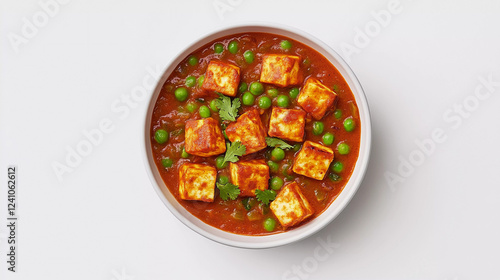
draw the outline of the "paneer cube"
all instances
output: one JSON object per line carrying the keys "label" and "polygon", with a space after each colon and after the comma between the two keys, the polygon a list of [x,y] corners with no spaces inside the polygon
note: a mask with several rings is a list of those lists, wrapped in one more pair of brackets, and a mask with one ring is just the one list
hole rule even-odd
{"label": "paneer cube", "polygon": [[225,140],[218,122],[212,118],[206,118],[204,119],[187,121],[185,127],[185,149],[187,153],[203,157],[207,157],[224,153],[226,150]]}
{"label": "paneer cube", "polygon": [[291,85],[296,85],[300,83],[302,79],[302,76],[300,70],[300,56],[273,54],[268,54],[263,56],[262,67],[261,72],[260,81],[264,83],[268,83],[283,87]]}
{"label": "paneer cube", "polygon": [[299,187],[295,181],[283,187],[279,193],[276,198],[270,205],[271,210],[284,228],[290,227],[295,225],[303,221],[309,217],[315,212],[305,197],[302,193]]}
{"label": "paneer cube", "polygon": [[328,109],[331,108],[334,103],[337,96],[334,91],[330,89],[324,85],[318,80],[314,78],[308,78],[305,83],[301,90],[297,100],[298,104],[307,112],[311,114],[314,119],[320,120],[325,114]]}
{"label": "paneer cube", "polygon": [[205,73],[205,77],[202,85],[202,89],[210,91],[215,91],[231,97],[235,96],[237,92],[240,80],[240,68],[232,64],[213,60],[209,62],[207,69]]}
{"label": "paneer cube", "polygon": [[296,173],[318,180],[322,180],[327,172],[331,163],[334,158],[334,153],[331,149],[320,144],[315,143],[310,141],[305,141],[299,153],[295,158],[292,170]]}
{"label": "paneer cube", "polygon": [[267,147],[266,140],[265,142],[266,133],[265,128],[261,120],[260,115],[257,109],[253,109],[243,114],[238,118],[236,122],[231,123],[226,129],[226,134],[231,142],[240,141],[246,148],[245,155],[256,152],[263,149]]}
{"label": "paneer cube", "polygon": [[179,169],[179,194],[181,199],[188,200],[194,200],[210,202],[214,201],[214,195],[217,172],[216,168],[214,167],[202,164],[184,163]]}
{"label": "paneer cube", "polygon": [[249,160],[247,161],[241,160],[235,163],[230,162],[230,175],[232,184],[239,186],[240,192],[240,197],[255,196],[255,190],[257,189],[264,190],[268,189],[269,173],[269,167],[263,158],[258,160]]}
{"label": "paneer cube", "polygon": [[272,137],[277,137],[286,140],[297,142],[303,141],[304,133],[305,119],[306,113],[299,109],[286,109],[275,107],[273,107],[271,116],[270,121],[268,133]]}

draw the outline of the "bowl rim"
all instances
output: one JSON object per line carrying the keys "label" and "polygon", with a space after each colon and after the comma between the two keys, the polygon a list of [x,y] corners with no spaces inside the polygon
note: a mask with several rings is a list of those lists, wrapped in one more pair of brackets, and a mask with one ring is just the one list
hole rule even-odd
{"label": "bowl rim", "polygon": [[[233,247],[252,249],[268,248],[281,246],[302,240],[318,232],[335,219],[343,210],[351,200],[361,184],[366,173],[371,153],[371,120],[368,102],[363,89],[358,79],[350,67],[340,55],[321,40],[310,34],[297,28],[281,24],[265,22],[252,22],[236,24],[219,28],[196,40],[180,51],[167,63],[150,96],[144,118],[142,135],[143,159],[146,171],[154,189],[159,198],[175,217],[192,230],[201,235],[216,242]],[[227,232],[209,225],[205,223],[189,212],[174,198],[160,176],[152,155],[150,132],[152,113],[161,89],[177,64],[192,52],[207,43],[221,37],[246,32],[256,32],[269,33],[287,37],[302,42],[319,52],[334,65],[346,81],[354,95],[358,107],[361,124],[361,135],[359,152],[355,167],[348,181],[336,199],[316,218],[297,228],[281,233],[262,236],[243,235]]]}

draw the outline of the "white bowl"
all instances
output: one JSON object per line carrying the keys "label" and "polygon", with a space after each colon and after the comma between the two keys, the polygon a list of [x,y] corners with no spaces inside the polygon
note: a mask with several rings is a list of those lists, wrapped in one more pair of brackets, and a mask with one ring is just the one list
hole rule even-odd
{"label": "white bowl", "polygon": [[[155,190],[166,207],[183,223],[196,232],[214,241],[227,245],[244,248],[266,248],[284,245],[303,239],[317,232],[333,220],[345,207],[354,195],[362,181],[369,161],[371,142],[371,124],[368,104],[362,88],[354,73],[344,60],[328,46],[313,36],[297,29],[280,25],[268,23],[264,24],[253,24],[241,25],[222,29],[207,35],[188,46],[171,61],[157,85],[150,100],[146,114],[143,133],[146,169]],[[310,222],[291,230],[281,233],[264,236],[252,236],[240,235],[223,231],[205,223],[193,215],[180,205],[164,183],[154,161],[150,140],[151,119],[153,110],[161,89],[165,82],[178,64],[192,52],[209,42],[225,36],[244,32],[259,32],[270,33],[285,36],[305,44],[321,53],[336,67],[351,88],[358,106],[361,125],[361,134],[359,156],[351,177],[341,193],[324,212]]]}

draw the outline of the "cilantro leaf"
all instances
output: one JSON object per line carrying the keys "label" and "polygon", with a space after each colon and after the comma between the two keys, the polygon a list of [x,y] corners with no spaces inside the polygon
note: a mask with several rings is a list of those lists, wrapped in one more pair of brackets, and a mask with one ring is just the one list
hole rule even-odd
{"label": "cilantro leaf", "polygon": [[338,175],[334,173],[330,173],[328,176],[330,179],[331,180],[335,182],[337,182],[341,180],[342,178]]}
{"label": "cilantro leaf", "polygon": [[242,156],[246,151],[246,147],[239,141],[236,141],[232,143],[226,143],[226,151],[222,165],[229,161],[234,163],[238,161],[239,160],[238,156]]}
{"label": "cilantro leaf", "polygon": [[276,192],[271,190],[265,190],[263,191],[259,189],[256,189],[255,192],[257,200],[267,205],[273,200],[276,198]]}
{"label": "cilantro leaf", "polygon": [[266,140],[266,144],[270,147],[278,147],[282,149],[288,149],[293,148],[293,146],[278,138],[276,138],[266,137],[265,140]]}
{"label": "cilantro leaf", "polygon": [[238,196],[240,194],[240,190],[239,187],[230,183],[222,184],[217,182],[216,185],[217,187],[220,191],[220,196],[222,200],[227,201],[228,199],[235,200]]}
{"label": "cilantro leaf", "polygon": [[215,101],[215,105],[219,110],[219,116],[220,116],[222,120],[233,121],[235,121],[238,114],[238,110],[241,106],[241,102],[239,98],[235,98],[232,102],[230,98],[221,94],[219,94],[220,97]]}

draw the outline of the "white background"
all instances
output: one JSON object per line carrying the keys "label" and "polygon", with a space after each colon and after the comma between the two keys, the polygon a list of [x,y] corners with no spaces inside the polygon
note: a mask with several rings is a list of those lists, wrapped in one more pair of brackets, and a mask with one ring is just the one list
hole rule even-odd
{"label": "white background", "polygon": [[[396,0],[397,11],[381,26],[373,15],[388,10],[389,0],[365,1],[252,1],[248,0],[184,1],[92,1],[75,0],[59,5],[56,13],[25,37],[22,28],[44,11],[37,0],[2,0],[0,6],[0,157],[1,225],[0,278],[7,279],[293,279],[500,279],[500,85],[500,1]],[[310,238],[284,247],[262,250],[243,250],[218,244],[198,235],[179,222],[158,199],[145,172],[142,155],[141,134],[147,98],[135,103],[128,114],[115,112],[111,107],[130,95],[133,88],[141,85],[149,67],[163,69],[183,47],[215,29],[246,21],[270,21],[292,26],[312,34],[335,49],[348,61],[364,87],[370,105],[373,122],[372,157],[365,180],[349,205],[329,226]],[[6,172],[9,164],[18,165],[18,273],[6,271]],[[86,138],[82,131],[96,129],[103,119],[110,119],[113,127],[82,161],[59,179],[51,166],[56,162],[65,164],[68,148],[73,149]],[[422,159],[416,141],[430,138],[435,129],[444,131],[446,141],[439,143]],[[489,75],[496,84],[488,96],[478,100],[473,93]],[[338,247],[319,260],[314,253],[320,247],[319,238],[337,243]],[[414,170],[397,170],[413,154]],[[452,110],[464,102],[469,110],[461,117]],[[367,27],[371,35],[362,44],[356,40]],[[403,181],[390,183],[385,177],[389,172]],[[25,38],[19,45],[12,43],[13,34]],[[354,54],[343,51],[348,44],[357,49]]]}

